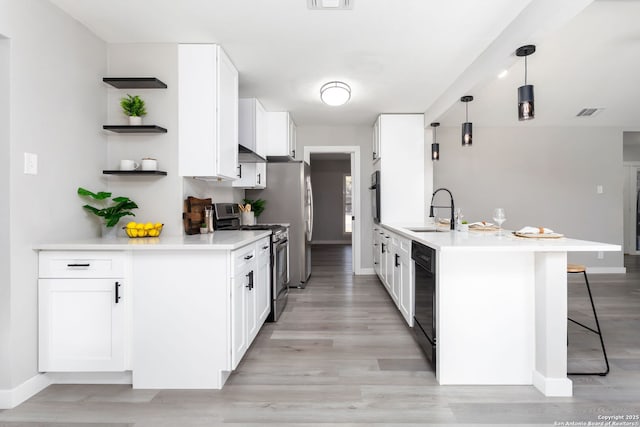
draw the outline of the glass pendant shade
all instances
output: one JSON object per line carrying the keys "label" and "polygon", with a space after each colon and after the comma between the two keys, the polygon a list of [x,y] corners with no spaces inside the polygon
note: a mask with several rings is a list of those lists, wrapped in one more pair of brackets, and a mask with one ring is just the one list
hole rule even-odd
{"label": "glass pendant shade", "polygon": [[536,52],[536,45],[526,45],[516,49],[516,56],[520,57],[524,57],[524,85],[518,88],[518,117],[519,121],[522,121],[534,119],[535,115],[534,100],[534,92],[533,85],[527,84],[527,74],[528,70],[527,63],[527,57]]}
{"label": "glass pendant shade", "polygon": [[470,122],[466,122],[462,124],[462,146],[471,146],[472,144],[472,123]]}
{"label": "glass pendant shade", "polygon": [[437,143],[436,132],[437,134],[436,129],[440,126],[440,122],[434,122],[429,125],[432,127],[433,137],[433,142],[431,146],[431,157],[432,161],[438,161],[440,158],[439,148],[439,144]]}
{"label": "glass pendant shade", "polygon": [[472,145],[472,141],[473,137],[472,133],[472,123],[468,119],[468,108],[469,102],[473,101],[473,96],[467,95],[460,98],[461,102],[465,103],[465,121],[462,125],[461,141],[463,147]]}
{"label": "glass pendant shade", "polygon": [[518,87],[518,120],[523,121],[532,119],[535,117],[534,98],[534,89],[533,85],[526,85]]}

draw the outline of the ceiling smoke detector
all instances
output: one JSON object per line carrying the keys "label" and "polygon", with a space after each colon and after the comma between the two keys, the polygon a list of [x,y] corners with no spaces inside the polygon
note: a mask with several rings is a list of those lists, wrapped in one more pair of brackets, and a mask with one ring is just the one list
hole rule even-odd
{"label": "ceiling smoke detector", "polygon": [[600,112],[604,110],[604,108],[584,108],[578,112],[576,116],[577,117],[593,117],[600,113]]}
{"label": "ceiling smoke detector", "polygon": [[354,0],[307,0],[307,5],[309,9],[316,10],[349,10],[353,8],[353,4]]}

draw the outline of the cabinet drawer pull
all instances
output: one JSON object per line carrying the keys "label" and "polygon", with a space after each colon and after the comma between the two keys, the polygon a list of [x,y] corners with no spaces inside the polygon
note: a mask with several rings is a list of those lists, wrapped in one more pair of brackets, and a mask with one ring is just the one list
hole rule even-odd
{"label": "cabinet drawer pull", "polygon": [[120,301],[121,297],[119,293],[120,288],[121,284],[119,282],[115,282],[115,301],[116,305]]}
{"label": "cabinet drawer pull", "polygon": [[245,260],[249,260],[254,257],[253,256],[253,255],[248,255],[244,257]]}
{"label": "cabinet drawer pull", "polygon": [[83,268],[90,267],[91,264],[89,263],[71,263],[67,264],[67,267],[72,268]]}
{"label": "cabinet drawer pull", "polygon": [[269,248],[268,244],[267,246],[263,246],[262,249],[264,250]]}
{"label": "cabinet drawer pull", "polygon": [[400,266],[399,261],[399,255],[397,254],[395,254],[395,267],[399,267]]}
{"label": "cabinet drawer pull", "polygon": [[239,164],[237,168],[238,170],[238,174],[236,175],[240,178],[242,178],[242,164]]}

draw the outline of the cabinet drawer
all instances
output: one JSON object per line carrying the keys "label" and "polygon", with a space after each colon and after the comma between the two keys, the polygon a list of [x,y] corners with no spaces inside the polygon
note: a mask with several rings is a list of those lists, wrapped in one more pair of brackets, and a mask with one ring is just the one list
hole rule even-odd
{"label": "cabinet drawer", "polygon": [[256,243],[256,248],[258,255],[259,258],[270,255],[270,239],[268,238],[264,238]]}
{"label": "cabinet drawer", "polygon": [[255,262],[256,256],[256,244],[252,244],[245,247],[239,249],[232,252],[232,270],[235,275],[240,271],[242,271],[250,265]]}
{"label": "cabinet drawer", "polygon": [[42,251],[39,255],[39,278],[115,278],[124,277],[127,257],[125,253],[111,252],[90,252],[86,251],[80,252],[48,251]]}

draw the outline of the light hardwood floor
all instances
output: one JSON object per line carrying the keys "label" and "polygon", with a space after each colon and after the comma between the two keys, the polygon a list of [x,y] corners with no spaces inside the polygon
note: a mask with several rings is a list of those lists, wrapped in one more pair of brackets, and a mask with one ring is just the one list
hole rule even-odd
{"label": "light hardwood floor", "polygon": [[[134,390],[124,385],[52,385],[15,409],[0,412],[0,427],[113,427],[214,426],[218,425],[257,426],[268,424],[282,426],[341,426],[512,425],[546,426],[569,421],[599,422],[599,416],[640,415],[640,257],[626,257],[628,273],[624,275],[590,275],[591,282],[604,333],[612,370],[608,376],[574,377],[574,396],[570,398],[546,398],[531,386],[438,386],[431,370],[400,315],[376,277],[351,275],[350,247],[322,245],[313,249],[313,275],[305,290],[292,289],[288,307],[278,323],[265,325],[243,361],[222,390]],[[570,326],[570,368],[599,369],[601,362],[597,339]],[[570,276],[570,309],[574,316],[590,322],[590,310],[581,278]]]}

